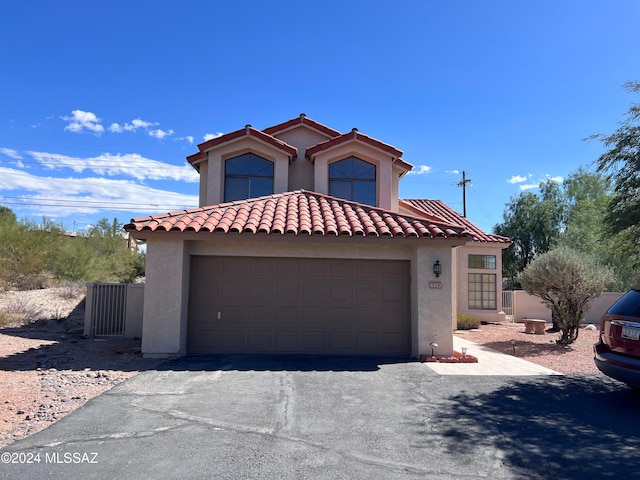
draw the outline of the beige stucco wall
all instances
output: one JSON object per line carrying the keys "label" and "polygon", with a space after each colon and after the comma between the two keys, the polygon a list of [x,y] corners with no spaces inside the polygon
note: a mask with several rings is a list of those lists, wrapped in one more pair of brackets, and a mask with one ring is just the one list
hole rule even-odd
{"label": "beige stucco wall", "polygon": [[[197,234],[170,233],[148,234],[147,266],[142,352],[146,357],[169,357],[185,355],[188,308],[189,255],[304,257],[390,259],[405,259],[411,262],[411,285],[412,357],[430,353],[429,344],[434,341],[438,343],[437,355],[451,355],[453,347],[452,340],[452,320],[455,310],[455,299],[452,273],[449,269],[452,263],[452,246],[455,240],[415,238],[398,239],[394,238],[296,237],[281,236],[265,237],[242,237],[238,235],[213,235],[204,240]],[[433,275],[433,264],[437,258],[443,266],[443,273],[438,280]],[[439,280],[443,288],[437,289],[429,288],[429,282]]]}
{"label": "beige stucco wall", "polygon": [[[551,323],[552,317],[550,309],[544,305],[539,297],[531,295],[524,291],[513,291],[514,305],[514,320],[521,323],[524,318],[541,319]],[[585,314],[581,322],[583,324],[599,324],[600,319],[604,312],[624,294],[619,292],[606,292],[589,302],[590,307]]]}
{"label": "beige stucco wall", "polygon": [[288,191],[303,189],[312,191],[314,187],[314,169],[312,163],[305,157],[306,149],[311,146],[329,139],[330,137],[303,125],[297,127],[274,135],[277,138],[298,149],[298,157],[289,165],[289,174]]}
{"label": "beige stucco wall", "polygon": [[[502,279],[502,249],[500,244],[483,244],[475,242],[470,242],[462,248],[457,249],[457,268],[458,286],[457,290],[458,312],[470,313],[482,321],[496,322],[505,320],[502,312],[502,297],[501,295],[502,287],[501,283]],[[496,310],[483,310],[469,309],[469,294],[468,273],[484,273],[496,275]],[[496,257],[496,269],[472,269],[468,268],[468,258],[470,254],[477,255],[492,255]]]}
{"label": "beige stucco wall", "polygon": [[355,156],[363,160],[376,165],[376,190],[377,206],[384,209],[391,210],[393,205],[392,198],[394,179],[392,173],[392,167],[391,158],[389,154],[371,147],[366,144],[355,141],[351,141],[326,151],[319,152],[314,158],[314,191],[320,193],[329,194],[329,181],[328,177],[329,165],[334,162],[344,159],[351,156]]}
{"label": "beige stucco wall", "polygon": [[[208,151],[208,161],[200,163],[201,173],[201,184],[206,181],[206,185],[200,187],[201,200],[201,206],[213,205],[224,202],[224,184],[225,160],[250,152],[254,153],[274,163],[274,192],[288,192],[289,158],[285,152],[271,145],[258,140],[253,137],[241,137],[239,140],[222,145]],[[205,162],[207,167],[203,169]]]}
{"label": "beige stucco wall", "polygon": [[187,307],[189,264],[183,241],[179,236],[166,235],[147,243],[146,272],[146,280],[144,296],[144,307],[142,333],[142,352],[146,357],[159,358],[170,358],[186,354],[186,323],[182,320],[186,318]]}

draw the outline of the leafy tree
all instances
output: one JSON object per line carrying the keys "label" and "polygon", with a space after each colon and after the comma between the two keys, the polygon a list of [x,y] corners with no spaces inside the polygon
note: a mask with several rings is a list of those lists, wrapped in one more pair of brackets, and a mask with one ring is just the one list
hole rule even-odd
{"label": "leafy tree", "polygon": [[4,206],[0,205],[0,225],[5,224],[15,224],[17,220],[15,213],[9,208]]}
{"label": "leafy tree", "polygon": [[[588,138],[599,140],[609,149],[597,159],[598,171],[607,172],[614,183],[614,191],[606,218],[611,234],[629,229],[636,233],[640,233],[640,104],[632,103],[618,129],[610,135],[600,134],[594,135]],[[633,81],[625,83],[624,88],[631,93],[640,93],[640,82]],[[638,258],[638,246],[636,242],[636,261]]]}
{"label": "leafy tree", "polygon": [[530,262],[550,249],[552,244],[559,236],[565,224],[565,206],[561,188],[556,182],[549,180],[540,183],[540,195],[529,192],[523,192],[517,197],[512,197],[503,214],[504,223],[494,226],[494,233],[511,238],[513,244],[503,252],[503,274],[506,279],[514,281],[518,273],[522,271]]}
{"label": "leafy tree", "polygon": [[563,345],[568,345],[574,342],[578,337],[580,320],[588,309],[590,300],[600,295],[607,284],[611,281],[612,273],[609,267],[604,267],[598,264],[594,258],[566,247],[559,247],[548,252],[535,259],[517,278],[528,293],[540,297],[545,305],[549,307],[560,328],[560,337],[556,342]]}

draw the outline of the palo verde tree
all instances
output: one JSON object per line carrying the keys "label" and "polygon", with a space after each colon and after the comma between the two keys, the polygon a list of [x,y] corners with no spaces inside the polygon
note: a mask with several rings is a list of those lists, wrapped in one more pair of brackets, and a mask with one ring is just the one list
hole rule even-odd
{"label": "palo verde tree", "polygon": [[584,314],[589,309],[589,301],[593,298],[599,297],[604,288],[612,280],[612,273],[610,268],[598,264],[593,257],[575,251],[567,247],[559,247],[542,255],[530,263],[528,267],[518,276],[518,280],[527,292],[540,298],[547,307],[551,309],[553,317],[557,320],[560,331],[560,337],[556,342],[563,345],[568,345],[572,343],[578,338],[579,324]]}

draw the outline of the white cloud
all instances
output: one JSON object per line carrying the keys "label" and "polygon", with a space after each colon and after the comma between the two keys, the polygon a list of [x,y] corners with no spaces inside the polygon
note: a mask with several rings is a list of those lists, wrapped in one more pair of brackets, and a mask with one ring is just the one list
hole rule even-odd
{"label": "white cloud", "polygon": [[432,167],[425,165],[416,165],[412,170],[407,173],[408,174],[414,174],[418,175],[427,174],[431,173]]}
{"label": "white cloud", "polygon": [[131,132],[135,132],[139,129],[147,129],[153,126],[157,126],[159,124],[156,122],[149,122],[138,118],[132,120],[131,123],[125,123],[123,126],[118,123],[112,123],[109,128],[110,131],[114,133],[121,133],[126,131]]}
{"label": "white cloud", "polygon": [[94,113],[80,110],[74,110],[71,117],[66,116],[61,118],[69,123],[63,130],[75,133],[81,133],[87,130],[99,135],[104,131],[104,127],[101,124],[102,119],[98,118]]}
{"label": "white cloud", "polygon": [[45,215],[49,217],[62,217],[80,214],[93,214],[103,211],[138,211],[147,214],[151,211],[158,212],[176,211],[185,208],[195,208],[198,204],[198,196],[182,194],[164,190],[155,189],[126,180],[119,180],[93,177],[87,178],[58,178],[32,175],[24,171],[0,167],[0,175],[3,179],[2,190],[24,190],[28,192],[20,196],[23,208],[27,208],[35,215]]}
{"label": "white cloud", "polygon": [[223,133],[221,132],[216,132],[215,134],[213,133],[208,133],[204,135],[204,141],[207,141],[212,139],[217,138],[223,135]]}
{"label": "white cloud", "polygon": [[158,139],[162,139],[166,137],[167,136],[173,135],[174,131],[170,129],[166,131],[161,129],[155,129],[157,130],[152,130],[148,132],[149,135],[153,137]]}
{"label": "white cloud", "polygon": [[519,186],[520,191],[525,191],[537,188],[539,187],[539,184],[537,183],[533,184],[524,184]]}
{"label": "white cloud", "polygon": [[186,140],[189,144],[193,144],[193,143],[195,139],[193,136],[187,136],[185,137],[181,137],[180,140]]}
{"label": "white cloud", "polygon": [[18,159],[18,160],[23,158],[16,150],[8,148],[0,148],[0,153],[14,159]]}
{"label": "white cloud", "polygon": [[446,173],[453,174],[460,174],[460,171],[456,169],[452,170],[448,170],[444,172]]}
{"label": "white cloud", "polygon": [[196,184],[199,180],[199,174],[189,165],[183,165],[179,166],[146,158],[138,154],[119,154],[113,155],[109,153],[102,154],[96,157],[88,157],[84,158],[67,156],[53,153],[32,151],[27,151],[28,154],[48,169],[53,170],[67,168],[79,173],[88,170],[100,175],[106,175],[110,176],[123,175],[134,178],[140,181],[147,180],[164,180],[168,179]]}
{"label": "white cloud", "polygon": [[519,175],[515,175],[506,181],[511,184],[521,183],[527,180],[527,177]]}
{"label": "white cloud", "polygon": [[564,180],[562,176],[551,176],[547,174],[546,176],[547,180],[558,183],[562,183]]}

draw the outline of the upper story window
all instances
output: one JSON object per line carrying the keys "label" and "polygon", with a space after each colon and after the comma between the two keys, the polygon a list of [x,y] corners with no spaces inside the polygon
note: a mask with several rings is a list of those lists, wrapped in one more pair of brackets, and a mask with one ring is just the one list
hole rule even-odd
{"label": "upper story window", "polygon": [[470,254],[468,257],[468,268],[485,269],[496,269],[496,255],[478,255]]}
{"label": "upper story window", "polygon": [[376,205],[376,166],[353,156],[344,159],[330,164],[329,169],[329,195],[369,205]]}
{"label": "upper story window", "polygon": [[224,197],[225,202],[258,197],[273,194],[274,163],[261,157],[252,153],[247,153],[242,155],[226,160],[225,165],[225,174]]}

